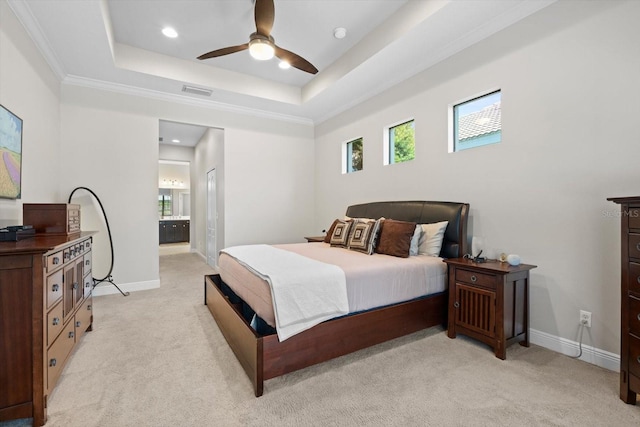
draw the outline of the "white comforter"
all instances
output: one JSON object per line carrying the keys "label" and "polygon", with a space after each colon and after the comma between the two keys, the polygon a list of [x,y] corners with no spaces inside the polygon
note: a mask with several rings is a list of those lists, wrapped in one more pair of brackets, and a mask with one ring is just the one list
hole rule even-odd
{"label": "white comforter", "polygon": [[278,339],[282,341],[319,323],[349,313],[345,273],[340,267],[311,259],[301,255],[267,245],[246,245],[227,248],[221,251],[233,257],[240,263],[268,282],[271,289]]}

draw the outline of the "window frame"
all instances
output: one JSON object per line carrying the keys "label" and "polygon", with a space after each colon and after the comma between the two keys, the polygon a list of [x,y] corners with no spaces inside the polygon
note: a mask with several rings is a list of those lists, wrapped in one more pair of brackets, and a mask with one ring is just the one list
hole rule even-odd
{"label": "window frame", "polygon": [[[361,135],[360,137],[352,138],[342,143],[342,174],[348,174],[356,172],[363,170],[364,166],[364,139]],[[360,141],[362,145],[362,164],[360,169],[353,169],[353,143]]]}
{"label": "window frame", "polygon": [[502,119],[500,122],[500,134],[498,140],[493,140],[496,138],[489,138],[485,141],[473,144],[463,148],[459,148],[459,142],[457,137],[458,131],[458,120],[457,107],[498,93],[500,94],[500,103],[502,103],[502,88],[494,88],[456,102],[449,104],[448,111],[448,152],[453,153],[462,151],[487,145],[491,145],[502,142]]}
{"label": "window frame", "polygon": [[[395,161],[395,141],[394,141],[394,146],[392,149],[391,144],[392,141],[391,136],[391,131],[395,128],[408,123],[413,123],[414,143],[415,143],[415,117],[411,117],[393,123],[389,125],[384,127],[383,132],[383,165],[399,164]],[[410,161],[415,160],[416,155],[415,150],[415,144],[414,146],[414,156],[412,159],[404,161],[399,163],[405,163]]]}

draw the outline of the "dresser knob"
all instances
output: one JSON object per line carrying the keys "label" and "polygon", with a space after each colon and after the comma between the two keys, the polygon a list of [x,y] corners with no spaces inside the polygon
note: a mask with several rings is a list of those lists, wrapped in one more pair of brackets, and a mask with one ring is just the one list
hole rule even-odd
{"label": "dresser knob", "polygon": [[454,306],[456,309],[460,307],[460,304],[457,300],[455,303],[454,301]]}
{"label": "dresser knob", "polygon": [[59,264],[60,260],[59,261],[59,257],[54,257],[53,260],[53,264],[55,265]]}
{"label": "dresser knob", "polygon": [[78,327],[82,326],[81,325],[81,321],[76,321],[76,322],[75,326]]}
{"label": "dresser knob", "polygon": [[471,281],[475,283],[477,281],[477,277],[474,275],[472,275],[470,279],[471,279]]}
{"label": "dresser knob", "polygon": [[90,263],[89,259],[88,261],[87,259],[85,262],[85,266],[86,264],[88,266]]}
{"label": "dresser knob", "polygon": [[60,320],[58,317],[56,317],[52,319],[52,325],[56,326],[57,325],[59,324]]}
{"label": "dresser knob", "polygon": [[55,367],[57,363],[57,361],[54,357],[53,359],[50,359],[49,366],[51,367]]}
{"label": "dresser knob", "polygon": [[68,338],[73,338],[74,336],[74,332],[72,331],[70,331],[68,335]]}
{"label": "dresser knob", "polygon": [[91,305],[87,305],[87,310],[90,311],[91,311],[92,307]]}
{"label": "dresser knob", "polygon": [[59,288],[59,285],[57,284],[53,284],[52,287],[52,292],[58,292]]}
{"label": "dresser knob", "polygon": [[76,290],[78,288],[78,284],[77,282],[72,284],[72,289]]}

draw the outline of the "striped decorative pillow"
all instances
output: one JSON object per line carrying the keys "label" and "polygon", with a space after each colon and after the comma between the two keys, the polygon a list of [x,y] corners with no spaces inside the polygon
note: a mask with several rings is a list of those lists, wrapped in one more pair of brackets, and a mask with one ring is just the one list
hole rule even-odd
{"label": "striped decorative pillow", "polygon": [[348,247],[348,242],[350,229],[352,225],[352,220],[336,220],[335,225],[331,234],[330,245],[336,247]]}
{"label": "striped decorative pillow", "polygon": [[373,254],[381,220],[363,219],[356,219],[351,228],[348,245],[349,249],[365,253],[370,255]]}

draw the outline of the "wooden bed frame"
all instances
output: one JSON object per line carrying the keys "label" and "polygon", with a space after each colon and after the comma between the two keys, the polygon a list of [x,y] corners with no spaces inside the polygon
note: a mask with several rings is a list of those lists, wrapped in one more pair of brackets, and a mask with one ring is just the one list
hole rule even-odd
{"label": "wooden bed frame", "polygon": [[[241,313],[240,305],[231,303],[229,297],[222,290],[226,288],[219,275],[207,275],[204,282],[205,302],[225,338],[253,384],[256,398],[263,395],[263,381],[344,355],[439,324],[446,325],[448,295],[446,291],[438,294],[330,320],[315,326],[280,343],[276,334],[261,336],[250,326]],[[469,205],[464,203],[417,201],[399,202],[377,202],[350,206],[345,213],[351,217],[377,218],[382,217],[421,223],[430,223],[449,220],[440,256],[447,258],[459,257],[467,253],[467,228]]]}

